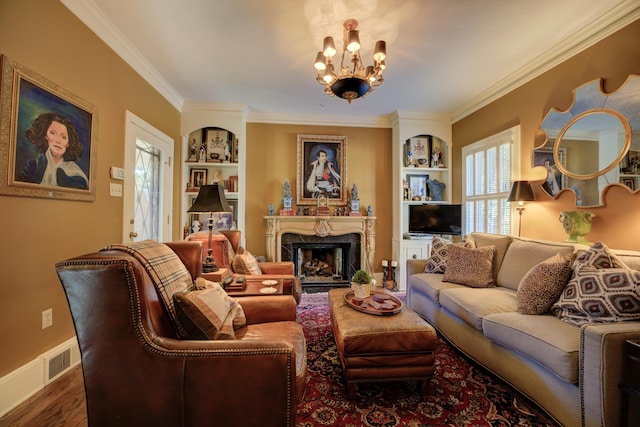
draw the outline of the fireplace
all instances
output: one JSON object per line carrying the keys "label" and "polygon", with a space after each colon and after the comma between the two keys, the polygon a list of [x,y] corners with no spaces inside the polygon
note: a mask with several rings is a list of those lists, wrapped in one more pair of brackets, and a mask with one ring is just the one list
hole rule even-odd
{"label": "fireplace", "polygon": [[267,216],[266,251],[268,261],[293,261],[296,275],[300,278],[303,288],[327,288],[348,285],[351,277],[357,269],[364,269],[371,272],[375,251],[375,216],[345,216],[341,217],[321,216]]}
{"label": "fireplace", "polygon": [[356,270],[360,269],[361,247],[359,235],[354,233],[337,236],[320,237],[289,233],[284,233],[281,240],[281,261],[293,261],[296,276],[300,279],[303,289],[309,287],[331,287],[348,286],[351,278]]}

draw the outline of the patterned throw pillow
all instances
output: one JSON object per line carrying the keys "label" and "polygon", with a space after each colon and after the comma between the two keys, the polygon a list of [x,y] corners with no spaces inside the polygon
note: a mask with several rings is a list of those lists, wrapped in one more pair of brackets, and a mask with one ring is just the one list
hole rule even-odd
{"label": "patterned throw pillow", "polygon": [[452,242],[441,238],[437,236],[434,236],[432,242],[432,246],[430,258],[427,261],[424,272],[427,273],[444,273],[446,269],[449,250],[448,251],[450,245],[461,245],[468,248],[474,248],[475,244],[471,236],[465,236],[462,243],[452,243]]}
{"label": "patterned throw pillow", "polygon": [[586,251],[574,262],[573,275],[559,299],[552,307],[552,312],[563,321],[576,326],[591,322],[599,323],[636,320],[640,320],[640,271],[630,269],[600,241]]}
{"label": "patterned throw pillow", "polygon": [[235,330],[246,325],[246,319],[243,309],[234,299],[230,298],[220,285],[214,282],[209,282],[206,289],[178,293],[174,294],[174,299],[177,315],[187,331],[189,339],[216,340],[235,339]]}
{"label": "patterned throw pillow", "polygon": [[493,270],[493,262],[495,251],[495,246],[486,246],[478,248],[468,248],[458,245],[450,245],[446,270],[442,280],[446,282],[450,282],[464,285],[476,288],[494,287]]}
{"label": "patterned throw pillow", "polygon": [[238,251],[233,258],[232,263],[232,268],[234,273],[245,275],[261,275],[262,272],[255,257],[247,250],[242,247],[238,247]]}
{"label": "patterned throw pillow", "polygon": [[521,314],[536,315],[548,312],[553,304],[559,297],[568,281],[571,274],[570,259],[565,258],[559,254],[557,254],[538,264],[529,270],[521,280],[517,290],[518,310]]}

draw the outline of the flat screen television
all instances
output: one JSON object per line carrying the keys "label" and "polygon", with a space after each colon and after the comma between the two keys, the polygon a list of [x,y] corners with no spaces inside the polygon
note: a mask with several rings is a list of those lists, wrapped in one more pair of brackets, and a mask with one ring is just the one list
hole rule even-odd
{"label": "flat screen television", "polygon": [[459,235],[462,229],[462,206],[459,204],[422,204],[420,205],[409,205],[409,217],[408,232],[414,234]]}

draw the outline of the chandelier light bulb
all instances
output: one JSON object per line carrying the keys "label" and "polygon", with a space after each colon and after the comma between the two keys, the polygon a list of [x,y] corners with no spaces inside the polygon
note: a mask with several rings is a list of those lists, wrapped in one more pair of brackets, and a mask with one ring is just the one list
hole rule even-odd
{"label": "chandelier light bulb", "polygon": [[325,81],[328,85],[330,83],[334,80],[335,76],[333,72],[333,68],[334,69],[332,64],[328,64],[324,72],[323,77],[324,83]]}
{"label": "chandelier light bulb", "polygon": [[316,61],[315,59],[314,67],[319,71],[324,71],[326,68],[325,57],[323,53],[324,52],[318,52],[316,56]]}
{"label": "chandelier light bulb", "polygon": [[376,62],[380,62],[385,60],[386,58],[386,42],[381,40],[376,42],[373,58]]}
{"label": "chandelier light bulb", "polygon": [[348,32],[347,45],[347,50],[352,53],[352,54],[356,52],[360,49],[359,32],[356,30],[352,30]]}
{"label": "chandelier light bulb", "polygon": [[329,36],[324,38],[323,49],[323,53],[325,57],[332,58],[336,53],[335,43],[334,42],[333,37]]}

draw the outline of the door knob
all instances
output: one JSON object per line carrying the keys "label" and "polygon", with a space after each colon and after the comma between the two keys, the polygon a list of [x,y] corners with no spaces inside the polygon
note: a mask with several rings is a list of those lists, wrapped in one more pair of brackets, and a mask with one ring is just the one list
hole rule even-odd
{"label": "door knob", "polygon": [[135,232],[130,232],[129,235],[130,238],[133,239],[137,237],[139,235]]}

